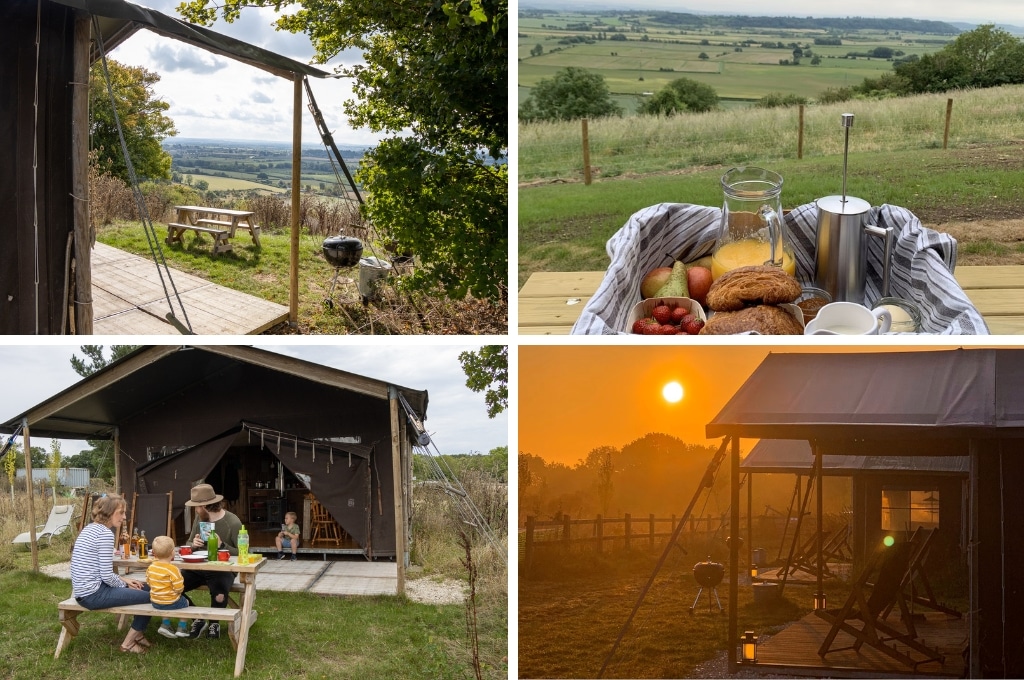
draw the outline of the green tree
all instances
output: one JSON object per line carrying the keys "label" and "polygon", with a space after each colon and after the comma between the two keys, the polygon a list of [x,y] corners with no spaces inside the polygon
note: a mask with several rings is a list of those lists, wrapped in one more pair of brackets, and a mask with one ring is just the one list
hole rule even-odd
{"label": "green tree", "polygon": [[360,50],[365,63],[339,68],[340,73],[351,78],[356,99],[344,103],[350,125],[392,135],[366,154],[357,175],[367,196],[363,214],[397,251],[414,251],[424,264],[402,280],[413,289],[437,291],[456,299],[470,295],[492,299],[507,299],[508,169],[504,161],[508,144],[508,0],[411,0],[399,3],[371,0],[229,0],[212,7],[210,0],[185,0],[178,9],[188,20],[210,24],[220,15],[229,22],[238,18],[243,7],[271,7],[283,13],[275,24],[278,29],[309,35],[316,51],[314,60],[321,64],[346,49]]}
{"label": "green tree", "polygon": [[[166,179],[171,177],[171,156],[163,150],[161,143],[165,138],[177,134],[173,121],[163,113],[169,109],[169,104],[157,98],[152,87],[160,80],[159,75],[142,67],[130,66],[108,59],[107,62],[116,110],[124,135],[129,154],[138,178]],[[104,76],[102,62],[96,62],[90,72],[89,92],[91,113],[90,124],[91,146],[98,151],[98,166],[127,183],[129,178],[114,118],[114,112]]]}
{"label": "green tree", "polygon": [[541,79],[520,108],[519,117],[525,121],[560,121],[622,115],[622,109],[611,99],[611,94],[603,76],[579,67],[568,67],[557,72],[552,79]]}
{"label": "green tree", "polygon": [[943,92],[953,89],[993,87],[1008,84],[1024,83],[1024,43],[1002,29],[997,29],[992,25],[984,25],[974,30],[960,34],[956,39],[937,52],[912,60],[901,61],[894,66],[895,73],[910,93]]}
{"label": "green tree", "polygon": [[544,50],[543,45],[537,44],[530,50],[530,55],[534,57],[541,56]]}
{"label": "green tree", "polygon": [[[109,440],[87,440],[92,449],[84,450],[64,460],[69,467],[83,467],[90,470],[90,476],[102,478],[108,481],[114,481],[114,460],[113,443]],[[70,361],[73,369],[81,376],[87,377],[93,374],[134,351],[139,346],[131,345],[111,345],[109,358],[105,356],[103,345],[84,345],[80,347],[83,358],[73,355]]]}
{"label": "green tree", "polygon": [[58,481],[58,472],[61,466],[62,459],[61,452],[61,446],[59,440],[55,438],[51,440],[51,447],[47,462],[47,467],[52,488],[56,489]]}
{"label": "green tree", "polygon": [[459,360],[467,377],[466,386],[475,392],[485,391],[488,417],[492,419],[507,408],[508,392],[507,388],[508,372],[507,361],[508,345],[497,346],[483,346],[478,351],[465,351],[459,354]]}
{"label": "green tree", "polygon": [[702,52],[698,55],[698,59],[705,61],[710,59],[709,55],[705,52]]}
{"label": "green tree", "polygon": [[696,112],[706,112],[715,109],[718,104],[718,96],[714,89],[709,85],[687,78],[680,78],[672,81],[652,96],[643,101],[638,108],[638,112],[642,114],[671,116],[685,111]]}

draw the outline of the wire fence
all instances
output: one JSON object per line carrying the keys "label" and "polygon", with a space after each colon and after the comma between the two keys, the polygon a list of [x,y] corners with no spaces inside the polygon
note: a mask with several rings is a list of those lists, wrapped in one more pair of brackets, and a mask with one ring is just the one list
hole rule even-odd
{"label": "wire fence", "polygon": [[[839,124],[843,113],[855,114],[850,151],[854,153],[949,148],[1024,140],[1024,85],[996,88],[881,100],[854,100],[840,104],[768,109],[746,108],[670,117],[644,116],[590,120],[585,127],[578,121],[519,124],[519,181],[585,180],[587,167],[594,178],[679,171],[700,166],[729,165],[842,154],[844,138]],[[583,160],[589,152],[589,164]]]}

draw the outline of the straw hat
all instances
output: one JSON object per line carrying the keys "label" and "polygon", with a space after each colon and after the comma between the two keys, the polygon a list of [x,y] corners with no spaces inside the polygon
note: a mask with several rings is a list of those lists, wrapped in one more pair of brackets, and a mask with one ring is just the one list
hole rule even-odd
{"label": "straw hat", "polygon": [[191,489],[191,499],[184,504],[191,507],[200,506],[204,506],[222,501],[224,496],[215,493],[213,487],[208,484],[199,484]]}

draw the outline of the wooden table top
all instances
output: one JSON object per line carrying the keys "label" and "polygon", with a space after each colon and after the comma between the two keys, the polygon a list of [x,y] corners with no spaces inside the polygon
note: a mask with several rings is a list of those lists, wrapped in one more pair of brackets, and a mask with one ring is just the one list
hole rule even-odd
{"label": "wooden table top", "polygon": [[242,217],[254,215],[253,211],[247,211],[231,209],[196,206],[175,206],[175,210],[180,212],[199,213],[206,213],[230,216],[235,217]]}
{"label": "wooden table top", "polygon": [[[237,556],[230,556],[229,561],[221,561],[211,562],[207,561],[195,562],[187,562],[176,560],[171,562],[181,570],[212,571],[229,571],[235,573],[255,574],[266,563],[267,559],[260,555],[252,554],[250,564],[242,565],[237,564]],[[152,559],[141,560],[137,558],[123,559],[114,557],[113,564],[114,568],[132,570],[136,571],[145,569],[152,563]]]}
{"label": "wooden table top", "polygon": [[[568,335],[586,304],[596,291],[604,277],[604,271],[581,272],[537,272],[531,275],[518,294],[519,335]],[[1024,334],[1024,265],[998,265],[994,266],[958,266],[954,272],[956,280],[985,320],[990,332],[995,335]]]}

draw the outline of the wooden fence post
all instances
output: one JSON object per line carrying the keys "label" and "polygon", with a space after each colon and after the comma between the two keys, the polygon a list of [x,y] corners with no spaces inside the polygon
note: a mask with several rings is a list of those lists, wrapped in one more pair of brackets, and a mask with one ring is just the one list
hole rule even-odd
{"label": "wooden fence post", "polygon": [[653,513],[649,515],[649,546],[653,549],[655,542],[655,517]]}
{"label": "wooden fence post", "polygon": [[947,149],[948,139],[951,120],[951,116],[953,104],[953,99],[948,97],[947,101],[945,121],[943,143],[943,150]]}
{"label": "wooden fence post", "polygon": [[581,119],[582,129],[583,162],[584,182],[586,186],[591,184],[590,151],[589,146],[588,120],[585,118]]}
{"label": "wooden fence post", "polygon": [[624,535],[625,549],[628,550],[631,548],[631,515],[627,512],[624,517],[625,524],[624,531]]}
{"label": "wooden fence post", "polygon": [[571,524],[569,516],[566,513],[563,517],[563,540],[564,548],[567,552],[570,548],[570,530]]}
{"label": "wooden fence post", "polygon": [[602,516],[598,514],[595,520],[595,529],[597,552],[600,553],[603,551],[603,521]]}
{"label": "wooden fence post", "polygon": [[797,148],[798,159],[802,159],[803,155],[804,125],[805,105],[800,103],[799,108],[799,116],[798,139],[798,150]]}
{"label": "wooden fence post", "polygon": [[525,549],[524,560],[524,577],[528,577],[532,562],[534,546],[535,516],[527,516],[526,523]]}

